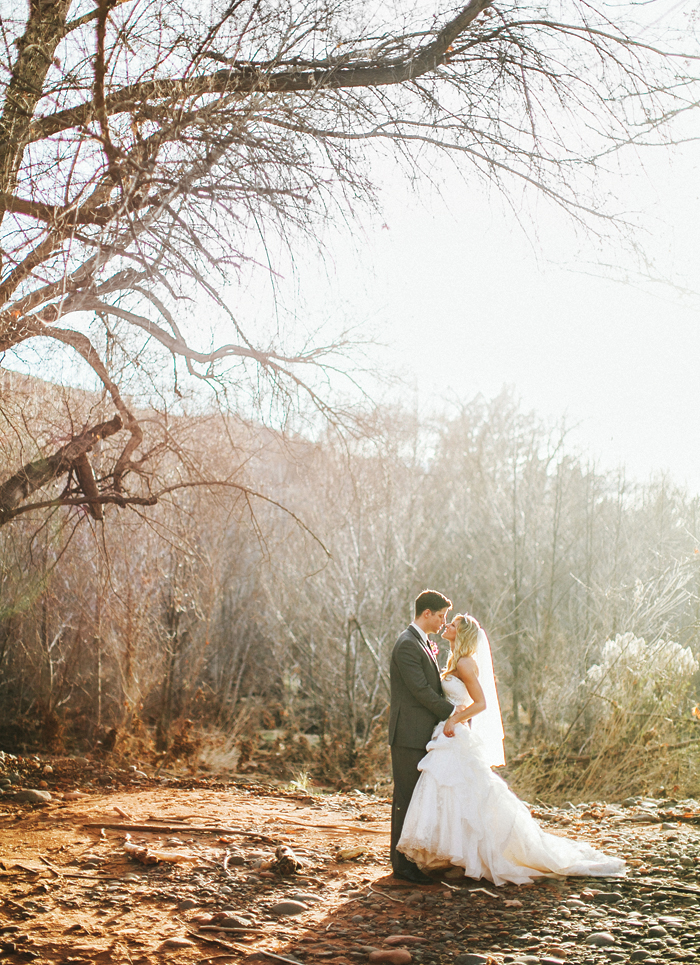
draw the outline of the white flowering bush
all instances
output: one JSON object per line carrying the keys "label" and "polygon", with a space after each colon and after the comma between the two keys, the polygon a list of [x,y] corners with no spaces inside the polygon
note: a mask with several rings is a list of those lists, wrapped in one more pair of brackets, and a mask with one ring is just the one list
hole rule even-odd
{"label": "white flowering bush", "polygon": [[605,716],[616,707],[626,711],[668,713],[671,707],[680,707],[686,698],[689,686],[700,665],[690,649],[672,641],[658,641],[652,644],[630,632],[605,641],[599,663],[590,667],[585,681],[587,690],[603,699],[595,702],[601,716]]}

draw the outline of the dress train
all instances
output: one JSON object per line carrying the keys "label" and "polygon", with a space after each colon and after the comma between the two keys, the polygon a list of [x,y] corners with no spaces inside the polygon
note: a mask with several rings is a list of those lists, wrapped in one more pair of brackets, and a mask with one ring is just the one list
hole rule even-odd
{"label": "dress train", "polygon": [[[419,764],[420,776],[410,803],[398,848],[425,871],[454,865],[463,868],[465,876],[476,879],[485,878],[497,885],[508,883],[525,884],[540,876],[620,876],[625,874],[625,861],[606,855],[583,842],[560,837],[542,830],[527,808],[491,769],[485,747],[467,724],[456,724],[454,738],[445,737],[441,723],[436,726],[425,756]],[[469,703],[466,687],[458,677],[450,676],[444,679],[443,688],[447,697],[456,704]]]}

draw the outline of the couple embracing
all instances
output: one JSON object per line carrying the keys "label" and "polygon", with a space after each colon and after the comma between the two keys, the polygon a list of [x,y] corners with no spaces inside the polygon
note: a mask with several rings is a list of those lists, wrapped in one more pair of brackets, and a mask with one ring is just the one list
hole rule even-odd
{"label": "couple embracing", "polygon": [[[437,591],[425,590],[415,600],[415,618],[397,640],[391,658],[391,698],[389,732],[394,788],[392,811],[391,859],[395,877],[417,884],[434,884],[428,872],[457,866],[471,879],[486,878],[498,886],[507,882],[525,884],[540,876],[617,876],[625,874],[625,863],[579,842],[543,832],[523,803],[490,768],[504,764],[502,725],[487,635],[473,616],[460,614],[446,622],[452,602]],[[439,670],[437,646],[428,636],[440,633],[450,643],[450,654],[444,671]]]}

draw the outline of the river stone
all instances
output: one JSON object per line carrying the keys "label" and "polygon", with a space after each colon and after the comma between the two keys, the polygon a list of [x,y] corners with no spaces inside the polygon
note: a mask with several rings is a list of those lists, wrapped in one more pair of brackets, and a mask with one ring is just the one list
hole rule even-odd
{"label": "river stone", "polygon": [[612,934],[608,932],[593,932],[586,939],[586,944],[590,944],[602,947],[606,946],[615,945],[616,940]]}
{"label": "river stone", "polygon": [[220,919],[216,916],[212,919],[212,923],[226,928],[235,928],[233,927],[246,928],[251,927],[252,923],[249,919],[238,916],[227,915]]}
{"label": "river stone", "polygon": [[631,963],[643,962],[650,958],[651,956],[649,952],[643,949],[635,949],[630,955],[629,959]]}
{"label": "river stone", "polygon": [[404,949],[394,949],[390,950],[377,950],[370,953],[368,958],[369,962],[375,965],[410,965],[412,958],[411,953]]}
{"label": "river stone", "polygon": [[284,900],[273,905],[269,910],[271,915],[278,917],[300,914],[308,909],[308,905],[300,901]]}
{"label": "river stone", "polygon": [[289,899],[303,903],[316,903],[322,900],[320,895],[308,893],[295,893],[288,896]]}
{"label": "river stone", "polygon": [[648,930],[648,935],[653,938],[662,938],[668,935],[667,929],[662,925],[652,925]]}
{"label": "river stone", "polygon": [[455,965],[486,965],[489,960],[487,956],[474,953],[464,953],[455,957]]}
{"label": "river stone", "polygon": [[615,904],[623,900],[623,895],[618,892],[601,892],[593,896],[593,901],[598,904]]}
{"label": "river stone", "polygon": [[31,803],[46,803],[52,800],[50,792],[44,790],[32,789],[26,789],[22,790],[18,790],[13,796],[15,800]]}

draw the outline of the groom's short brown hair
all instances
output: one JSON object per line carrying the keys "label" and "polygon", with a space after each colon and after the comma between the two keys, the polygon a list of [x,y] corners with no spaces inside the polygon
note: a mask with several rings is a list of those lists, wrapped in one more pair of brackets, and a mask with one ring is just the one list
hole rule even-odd
{"label": "groom's short brown hair", "polygon": [[419,617],[426,609],[432,612],[436,612],[445,608],[450,609],[452,606],[452,602],[442,594],[436,591],[426,589],[419,594],[415,601],[415,616]]}

